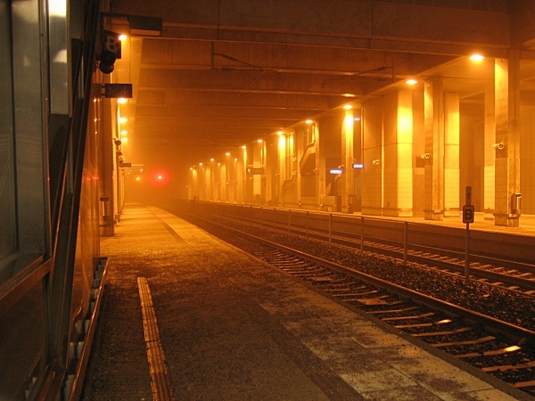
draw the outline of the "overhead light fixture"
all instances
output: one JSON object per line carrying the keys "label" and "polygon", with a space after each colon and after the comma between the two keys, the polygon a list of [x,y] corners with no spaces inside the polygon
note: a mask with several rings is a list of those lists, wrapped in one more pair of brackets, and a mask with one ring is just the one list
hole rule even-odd
{"label": "overhead light fixture", "polygon": [[308,119],[304,122],[307,124],[312,124],[314,121],[310,119]]}
{"label": "overhead light fixture", "polygon": [[405,83],[408,85],[414,85],[418,83],[418,81],[417,80],[413,78],[410,78],[405,81]]}
{"label": "overhead light fixture", "polygon": [[480,54],[476,53],[474,54],[473,54],[468,58],[472,61],[480,61],[484,60],[484,56]]}
{"label": "overhead light fixture", "polygon": [[351,110],[352,108],[352,106],[348,104],[347,104],[342,107],[346,110]]}

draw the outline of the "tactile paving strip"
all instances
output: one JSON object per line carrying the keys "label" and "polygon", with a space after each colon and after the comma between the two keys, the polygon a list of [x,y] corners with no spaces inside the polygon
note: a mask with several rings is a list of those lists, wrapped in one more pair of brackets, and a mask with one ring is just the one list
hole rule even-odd
{"label": "tactile paving strip", "polygon": [[146,277],[137,277],[143,319],[144,335],[146,346],[147,358],[150,366],[151,384],[153,395],[153,401],[169,401],[174,400],[168,376],[167,368],[165,362],[165,355],[161,345],[160,336],[150,290]]}

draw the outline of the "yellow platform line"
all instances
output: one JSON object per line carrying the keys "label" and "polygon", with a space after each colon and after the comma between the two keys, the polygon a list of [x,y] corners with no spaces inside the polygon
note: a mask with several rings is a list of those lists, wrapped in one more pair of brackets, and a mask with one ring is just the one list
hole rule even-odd
{"label": "yellow platform line", "polygon": [[137,280],[143,319],[144,336],[146,347],[147,357],[149,364],[151,379],[151,385],[153,396],[153,401],[170,401],[174,400],[168,376],[167,367],[165,363],[165,355],[161,344],[158,327],[150,290],[147,279],[139,276]]}

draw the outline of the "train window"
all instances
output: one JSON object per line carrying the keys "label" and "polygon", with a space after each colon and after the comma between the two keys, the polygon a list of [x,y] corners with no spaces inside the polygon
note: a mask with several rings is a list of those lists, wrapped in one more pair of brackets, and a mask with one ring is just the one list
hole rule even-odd
{"label": "train window", "polygon": [[[16,234],[15,171],[13,116],[13,89],[11,62],[11,57],[0,57],[0,76],[2,80],[0,95],[0,208],[0,277],[4,275],[3,271],[12,259],[12,255],[16,252],[17,240]],[[0,54],[9,56],[12,52],[10,39],[11,35],[10,22],[6,0],[0,0]]]}
{"label": "train window", "polygon": [[42,11],[39,1],[20,1],[0,0],[0,85],[1,89],[0,94],[0,284],[46,254],[49,244],[47,203],[48,195],[46,152],[45,110],[42,81],[46,68],[45,61],[42,57],[43,51],[42,33],[40,24]]}

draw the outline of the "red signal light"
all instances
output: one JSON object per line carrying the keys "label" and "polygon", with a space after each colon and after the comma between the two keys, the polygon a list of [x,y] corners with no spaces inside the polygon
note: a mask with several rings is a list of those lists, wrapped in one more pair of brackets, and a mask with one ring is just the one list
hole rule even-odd
{"label": "red signal light", "polygon": [[162,172],[155,172],[153,176],[153,182],[156,184],[161,185],[165,184],[168,180],[168,178],[166,174]]}

